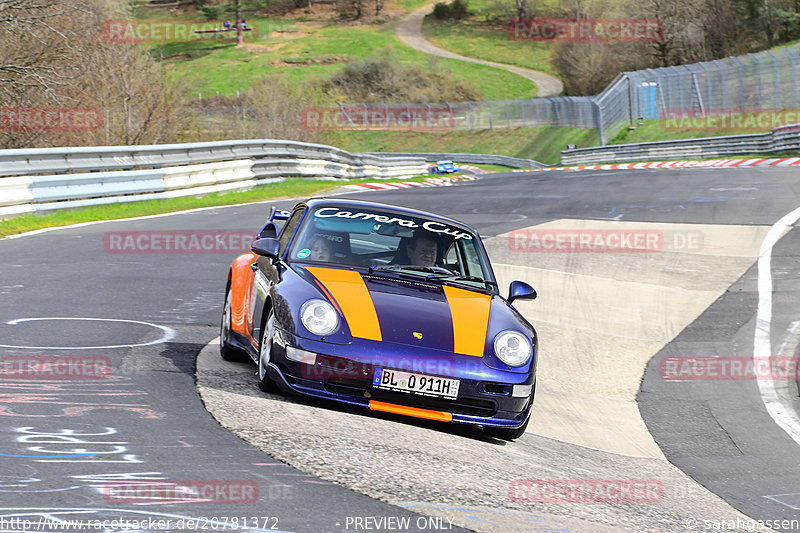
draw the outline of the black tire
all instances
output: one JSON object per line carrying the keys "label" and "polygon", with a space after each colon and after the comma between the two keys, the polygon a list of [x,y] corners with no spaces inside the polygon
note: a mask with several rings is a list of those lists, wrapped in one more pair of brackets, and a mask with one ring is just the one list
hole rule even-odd
{"label": "black tire", "polygon": [[262,329],[262,338],[259,347],[259,355],[257,365],[258,386],[261,391],[267,393],[276,393],[280,391],[276,382],[269,377],[266,367],[271,358],[272,343],[274,328],[274,313],[270,309],[268,317]]}
{"label": "black tire", "polygon": [[526,430],[530,417],[530,416],[521,427],[515,429],[491,427],[484,428],[485,432],[490,436],[498,439],[512,441],[522,436]]}
{"label": "black tire", "polygon": [[239,362],[247,360],[246,354],[230,344],[231,330],[231,292],[229,283],[226,289],[225,303],[220,324],[220,354],[223,359],[227,361]]}

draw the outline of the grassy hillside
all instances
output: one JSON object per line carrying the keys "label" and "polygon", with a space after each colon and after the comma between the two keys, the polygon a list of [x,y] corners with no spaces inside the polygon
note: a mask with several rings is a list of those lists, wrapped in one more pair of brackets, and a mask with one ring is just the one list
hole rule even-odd
{"label": "grassy hillside", "polygon": [[[748,126],[722,129],[714,125],[721,125],[721,118],[711,122],[712,127],[704,127],[710,123],[701,118],[696,121],[693,128],[682,131],[676,130],[675,122],[656,120],[645,121],[632,130],[625,128],[608,144],[622,144],[661,141],[666,140],[687,139],[760,133],[769,132],[773,127],[771,119],[772,115],[767,110],[766,115],[743,114],[734,114],[727,117],[728,123],[738,123]],[[775,115],[778,119],[774,125],[780,125],[787,120],[800,115],[800,111],[790,109],[787,113],[776,113]],[[768,125],[765,127],[759,126],[759,118],[762,125]]]}
{"label": "grassy hillside", "polygon": [[596,131],[592,130],[563,128],[517,128],[519,129],[455,131],[444,133],[400,132],[372,132],[344,131],[328,132],[325,142],[352,152],[384,151],[389,152],[435,152],[496,154],[536,160],[544,163],[555,164],[560,161],[560,152],[568,144],[574,144],[580,147],[595,146],[599,141]]}
{"label": "grassy hillside", "polygon": [[[388,49],[403,63],[426,66],[432,60],[428,55],[410,48],[396,38],[393,24],[335,24],[296,18],[283,19],[254,17],[247,20],[249,25],[258,29],[257,34],[247,39],[244,47],[237,48],[230,42],[199,41],[161,44],[153,47],[152,54],[169,65],[173,80],[182,80],[190,94],[233,96],[250,88],[256,80],[270,74],[276,74],[296,83],[315,78],[328,78],[343,68],[346,61],[365,58]],[[536,86],[528,80],[499,69],[447,59],[435,59],[451,72],[453,79],[472,85],[488,100],[529,98],[536,96]],[[152,13],[140,13],[143,18],[155,18]],[[175,18],[186,20],[187,16],[176,14]]]}
{"label": "grassy hillside", "polygon": [[[495,0],[467,0],[470,16],[466,19],[459,21],[440,21],[430,15],[425,18],[423,25],[423,36],[441,48],[469,57],[537,70],[557,75],[550,61],[551,43],[511,40],[506,21],[516,17],[513,2],[505,4],[499,3]],[[537,8],[558,6],[559,0],[545,0],[537,4]]]}

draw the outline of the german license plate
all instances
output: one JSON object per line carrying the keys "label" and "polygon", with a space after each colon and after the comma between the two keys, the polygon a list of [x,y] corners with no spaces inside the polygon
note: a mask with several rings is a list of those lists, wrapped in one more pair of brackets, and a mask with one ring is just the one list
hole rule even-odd
{"label": "german license plate", "polygon": [[450,398],[457,399],[460,382],[459,380],[432,376],[387,369],[375,368],[373,383],[373,388],[399,391],[429,396]]}

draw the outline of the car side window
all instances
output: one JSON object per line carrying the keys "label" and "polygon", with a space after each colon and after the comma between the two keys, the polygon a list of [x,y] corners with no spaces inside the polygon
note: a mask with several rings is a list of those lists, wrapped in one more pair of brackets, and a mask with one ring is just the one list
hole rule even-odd
{"label": "car side window", "polygon": [[279,238],[280,248],[280,254],[283,254],[287,248],[290,240],[305,211],[305,208],[295,210],[283,228]]}
{"label": "car side window", "polygon": [[463,246],[461,250],[464,256],[465,265],[463,265],[467,275],[479,276],[479,277],[487,275],[483,271],[480,259],[474,246]]}

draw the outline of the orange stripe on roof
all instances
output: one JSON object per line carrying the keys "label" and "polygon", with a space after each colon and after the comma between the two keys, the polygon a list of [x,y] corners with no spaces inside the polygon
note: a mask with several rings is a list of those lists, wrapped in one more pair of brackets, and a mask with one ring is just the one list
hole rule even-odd
{"label": "orange stripe on roof", "polygon": [[350,270],[316,267],[306,267],[324,286],[333,298],[345,317],[353,337],[378,341],[382,340],[380,326],[374,304],[365,283],[358,272]]}
{"label": "orange stripe on roof", "polygon": [[454,352],[461,354],[480,357],[484,356],[484,350],[488,325],[491,296],[484,294],[445,285],[443,288],[450,307],[454,337]]}
{"label": "orange stripe on roof", "polygon": [[452,422],[452,413],[441,411],[437,411],[418,408],[399,405],[371,400],[369,403],[369,409],[373,410],[398,414],[415,417],[447,422]]}

